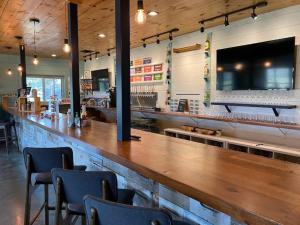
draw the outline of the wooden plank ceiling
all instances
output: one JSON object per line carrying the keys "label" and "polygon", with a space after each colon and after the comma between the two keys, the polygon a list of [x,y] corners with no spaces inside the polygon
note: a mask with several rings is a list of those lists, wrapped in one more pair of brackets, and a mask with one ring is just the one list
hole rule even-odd
{"label": "wooden plank ceiling", "polygon": [[[60,57],[66,57],[62,50],[63,41],[65,37],[65,0],[0,0],[0,53],[18,54],[18,43],[14,36],[19,35],[24,37],[24,41],[27,46],[27,55],[33,55],[33,24],[29,22],[30,17],[35,17],[39,18],[41,22],[37,27],[37,50],[39,56],[48,57],[52,54],[56,54]],[[159,11],[159,15],[155,17],[148,17],[146,25],[137,25],[134,21],[134,16],[136,9],[136,0],[131,0],[131,45],[134,47],[141,45],[141,39],[145,37],[177,27],[181,30],[175,36],[195,31],[199,29],[198,21],[247,6],[257,2],[252,0],[148,0],[144,0],[145,11],[154,10]],[[90,49],[95,51],[106,52],[106,49],[115,46],[114,23],[114,0],[82,0],[79,6],[79,25],[80,49]],[[257,10],[259,14],[294,5],[300,4],[300,0],[268,0],[268,6]],[[237,14],[230,17],[230,22],[244,18],[249,17],[251,12],[250,11]],[[220,19],[207,23],[206,27],[212,27],[218,25],[223,24],[224,20]],[[104,33],[108,36],[102,40],[96,36],[100,33]],[[7,50],[6,46],[11,46],[13,49]]]}

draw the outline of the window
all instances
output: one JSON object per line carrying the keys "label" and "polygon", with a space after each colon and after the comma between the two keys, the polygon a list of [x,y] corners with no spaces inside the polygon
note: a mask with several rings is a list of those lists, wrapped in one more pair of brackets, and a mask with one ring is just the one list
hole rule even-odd
{"label": "window", "polygon": [[40,97],[42,101],[48,101],[51,97],[55,95],[58,99],[61,99],[62,97],[63,81],[63,77],[54,77],[54,78],[47,76],[43,77],[35,76],[28,76],[27,79],[27,86],[38,90],[38,97]]}

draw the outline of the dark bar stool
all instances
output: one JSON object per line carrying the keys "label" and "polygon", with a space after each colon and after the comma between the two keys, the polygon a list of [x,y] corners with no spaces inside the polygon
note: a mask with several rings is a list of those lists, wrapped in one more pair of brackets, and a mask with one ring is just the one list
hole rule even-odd
{"label": "dark bar stool", "polygon": [[[45,214],[45,225],[49,225],[49,210],[55,210],[55,207],[50,207],[48,203],[49,195],[49,185],[52,185],[51,172],[52,168],[62,168],[78,170],[85,170],[87,166],[74,166],[73,159],[73,152],[71,148],[67,147],[61,148],[26,148],[23,150],[23,154],[27,172],[26,179],[26,193],[25,208],[24,225],[32,225],[36,220],[44,208]],[[32,220],[30,215],[31,207],[31,196],[40,184],[44,186],[44,202],[39,210]],[[35,177],[32,185],[32,174]]]}
{"label": "dark bar stool", "polygon": [[160,209],[153,209],[126,205],[118,203],[108,201],[92,196],[84,196],[84,202],[87,220],[89,225],[190,225],[189,223],[181,221],[177,221],[173,220],[170,214],[166,210]]}
{"label": "dark bar stool", "polygon": [[[85,172],[81,171],[75,171],[59,169],[52,169],[52,179],[55,184],[56,198],[56,202],[55,225],[68,224],[74,224],[77,220],[80,215],[82,224],[85,224],[85,220],[86,221],[84,208],[83,201],[84,196],[88,194],[100,197],[112,201],[119,201],[126,204],[132,204],[132,202],[135,192],[131,190],[117,188],[117,179],[116,175],[112,172],[106,171],[89,171]],[[66,204],[67,211],[64,220],[62,217],[62,203]]]}
{"label": "dark bar stool", "polygon": [[[15,121],[11,120],[13,121],[1,122],[0,123],[0,142],[5,141],[7,154],[9,154],[9,150],[8,146],[10,142],[15,142],[18,150],[19,152],[19,146],[17,133],[15,125]],[[14,133],[12,136],[12,129],[10,128],[13,128]]]}

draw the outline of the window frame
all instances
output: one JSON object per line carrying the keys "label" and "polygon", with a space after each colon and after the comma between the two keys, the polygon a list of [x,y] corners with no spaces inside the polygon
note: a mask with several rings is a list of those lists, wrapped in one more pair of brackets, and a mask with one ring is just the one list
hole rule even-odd
{"label": "window frame", "polygon": [[26,76],[26,84],[27,82],[27,78],[38,78],[42,79],[42,84],[43,92],[42,90],[43,95],[41,100],[44,101],[48,101],[46,100],[45,91],[45,80],[48,79],[53,79],[51,80],[60,79],[61,81],[61,97],[64,98],[65,94],[65,76],[59,75],[39,75],[31,74]]}

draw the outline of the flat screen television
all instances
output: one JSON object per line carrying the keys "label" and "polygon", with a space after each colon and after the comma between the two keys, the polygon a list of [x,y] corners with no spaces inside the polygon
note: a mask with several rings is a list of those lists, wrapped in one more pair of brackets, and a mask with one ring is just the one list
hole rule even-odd
{"label": "flat screen television", "polygon": [[291,38],[288,38],[254,44],[230,48],[218,50],[217,53],[217,90],[287,90],[294,89],[294,79],[295,53],[296,48],[295,45],[295,37]]}

